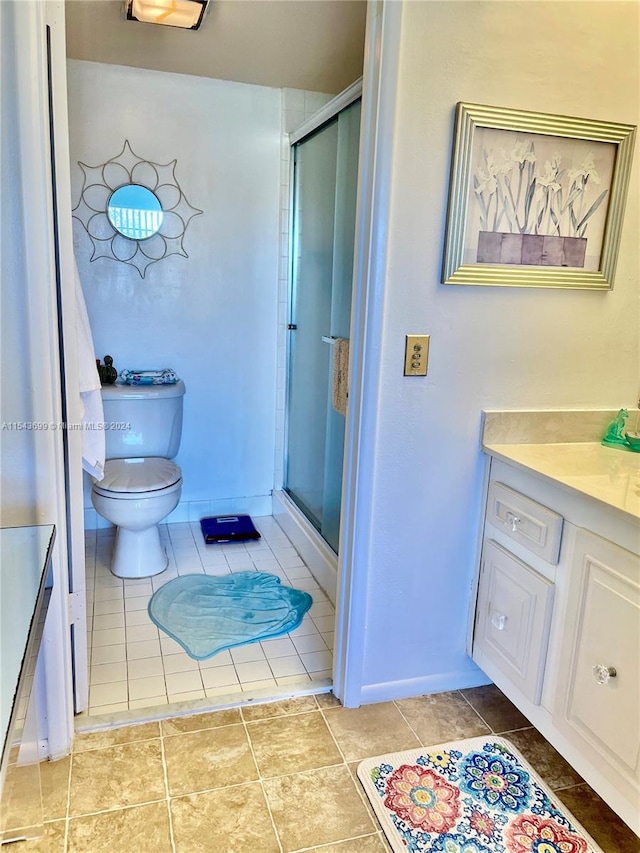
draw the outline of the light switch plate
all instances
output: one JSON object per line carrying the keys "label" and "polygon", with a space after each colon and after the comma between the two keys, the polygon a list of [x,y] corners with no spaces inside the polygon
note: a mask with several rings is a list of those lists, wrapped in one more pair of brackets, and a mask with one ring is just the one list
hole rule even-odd
{"label": "light switch plate", "polygon": [[404,373],[405,376],[427,376],[430,335],[406,334]]}

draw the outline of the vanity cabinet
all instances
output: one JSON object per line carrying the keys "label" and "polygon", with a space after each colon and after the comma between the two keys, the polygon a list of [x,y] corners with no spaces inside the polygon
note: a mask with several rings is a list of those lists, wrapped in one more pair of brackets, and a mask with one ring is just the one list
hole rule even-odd
{"label": "vanity cabinet", "polygon": [[610,806],[638,833],[640,829],[640,520],[516,465],[492,456],[486,493],[477,593],[472,613],[470,648],[473,659]]}

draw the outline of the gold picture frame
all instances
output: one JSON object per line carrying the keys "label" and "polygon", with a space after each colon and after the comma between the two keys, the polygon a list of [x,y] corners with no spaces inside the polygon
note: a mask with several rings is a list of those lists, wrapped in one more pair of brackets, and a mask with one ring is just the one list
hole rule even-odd
{"label": "gold picture frame", "polygon": [[636,126],[459,102],[457,106],[443,266],[443,284],[589,289],[594,291],[612,289],[632,162]]}

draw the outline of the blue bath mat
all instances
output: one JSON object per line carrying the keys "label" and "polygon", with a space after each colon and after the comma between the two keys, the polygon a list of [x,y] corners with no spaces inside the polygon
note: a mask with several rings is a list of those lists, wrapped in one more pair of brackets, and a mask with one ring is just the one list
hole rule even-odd
{"label": "blue bath mat", "polygon": [[158,627],[178,642],[193,659],[202,660],[210,657],[221,650],[282,635],[298,627],[312,603],[312,598],[308,593],[282,585],[278,576],[254,571],[247,571],[221,576],[193,574],[178,577],[165,584],[154,593],[148,605],[149,616]]}

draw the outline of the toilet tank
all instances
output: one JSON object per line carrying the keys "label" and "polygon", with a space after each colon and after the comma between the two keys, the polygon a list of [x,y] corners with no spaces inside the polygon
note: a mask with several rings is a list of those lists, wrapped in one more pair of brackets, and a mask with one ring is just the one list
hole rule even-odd
{"label": "toilet tank", "polygon": [[174,384],[142,386],[119,384],[102,386],[102,395],[104,410],[106,454],[106,459],[148,457],[162,457],[170,459],[176,456],[180,445],[183,415],[183,399],[186,389],[181,380]]}

